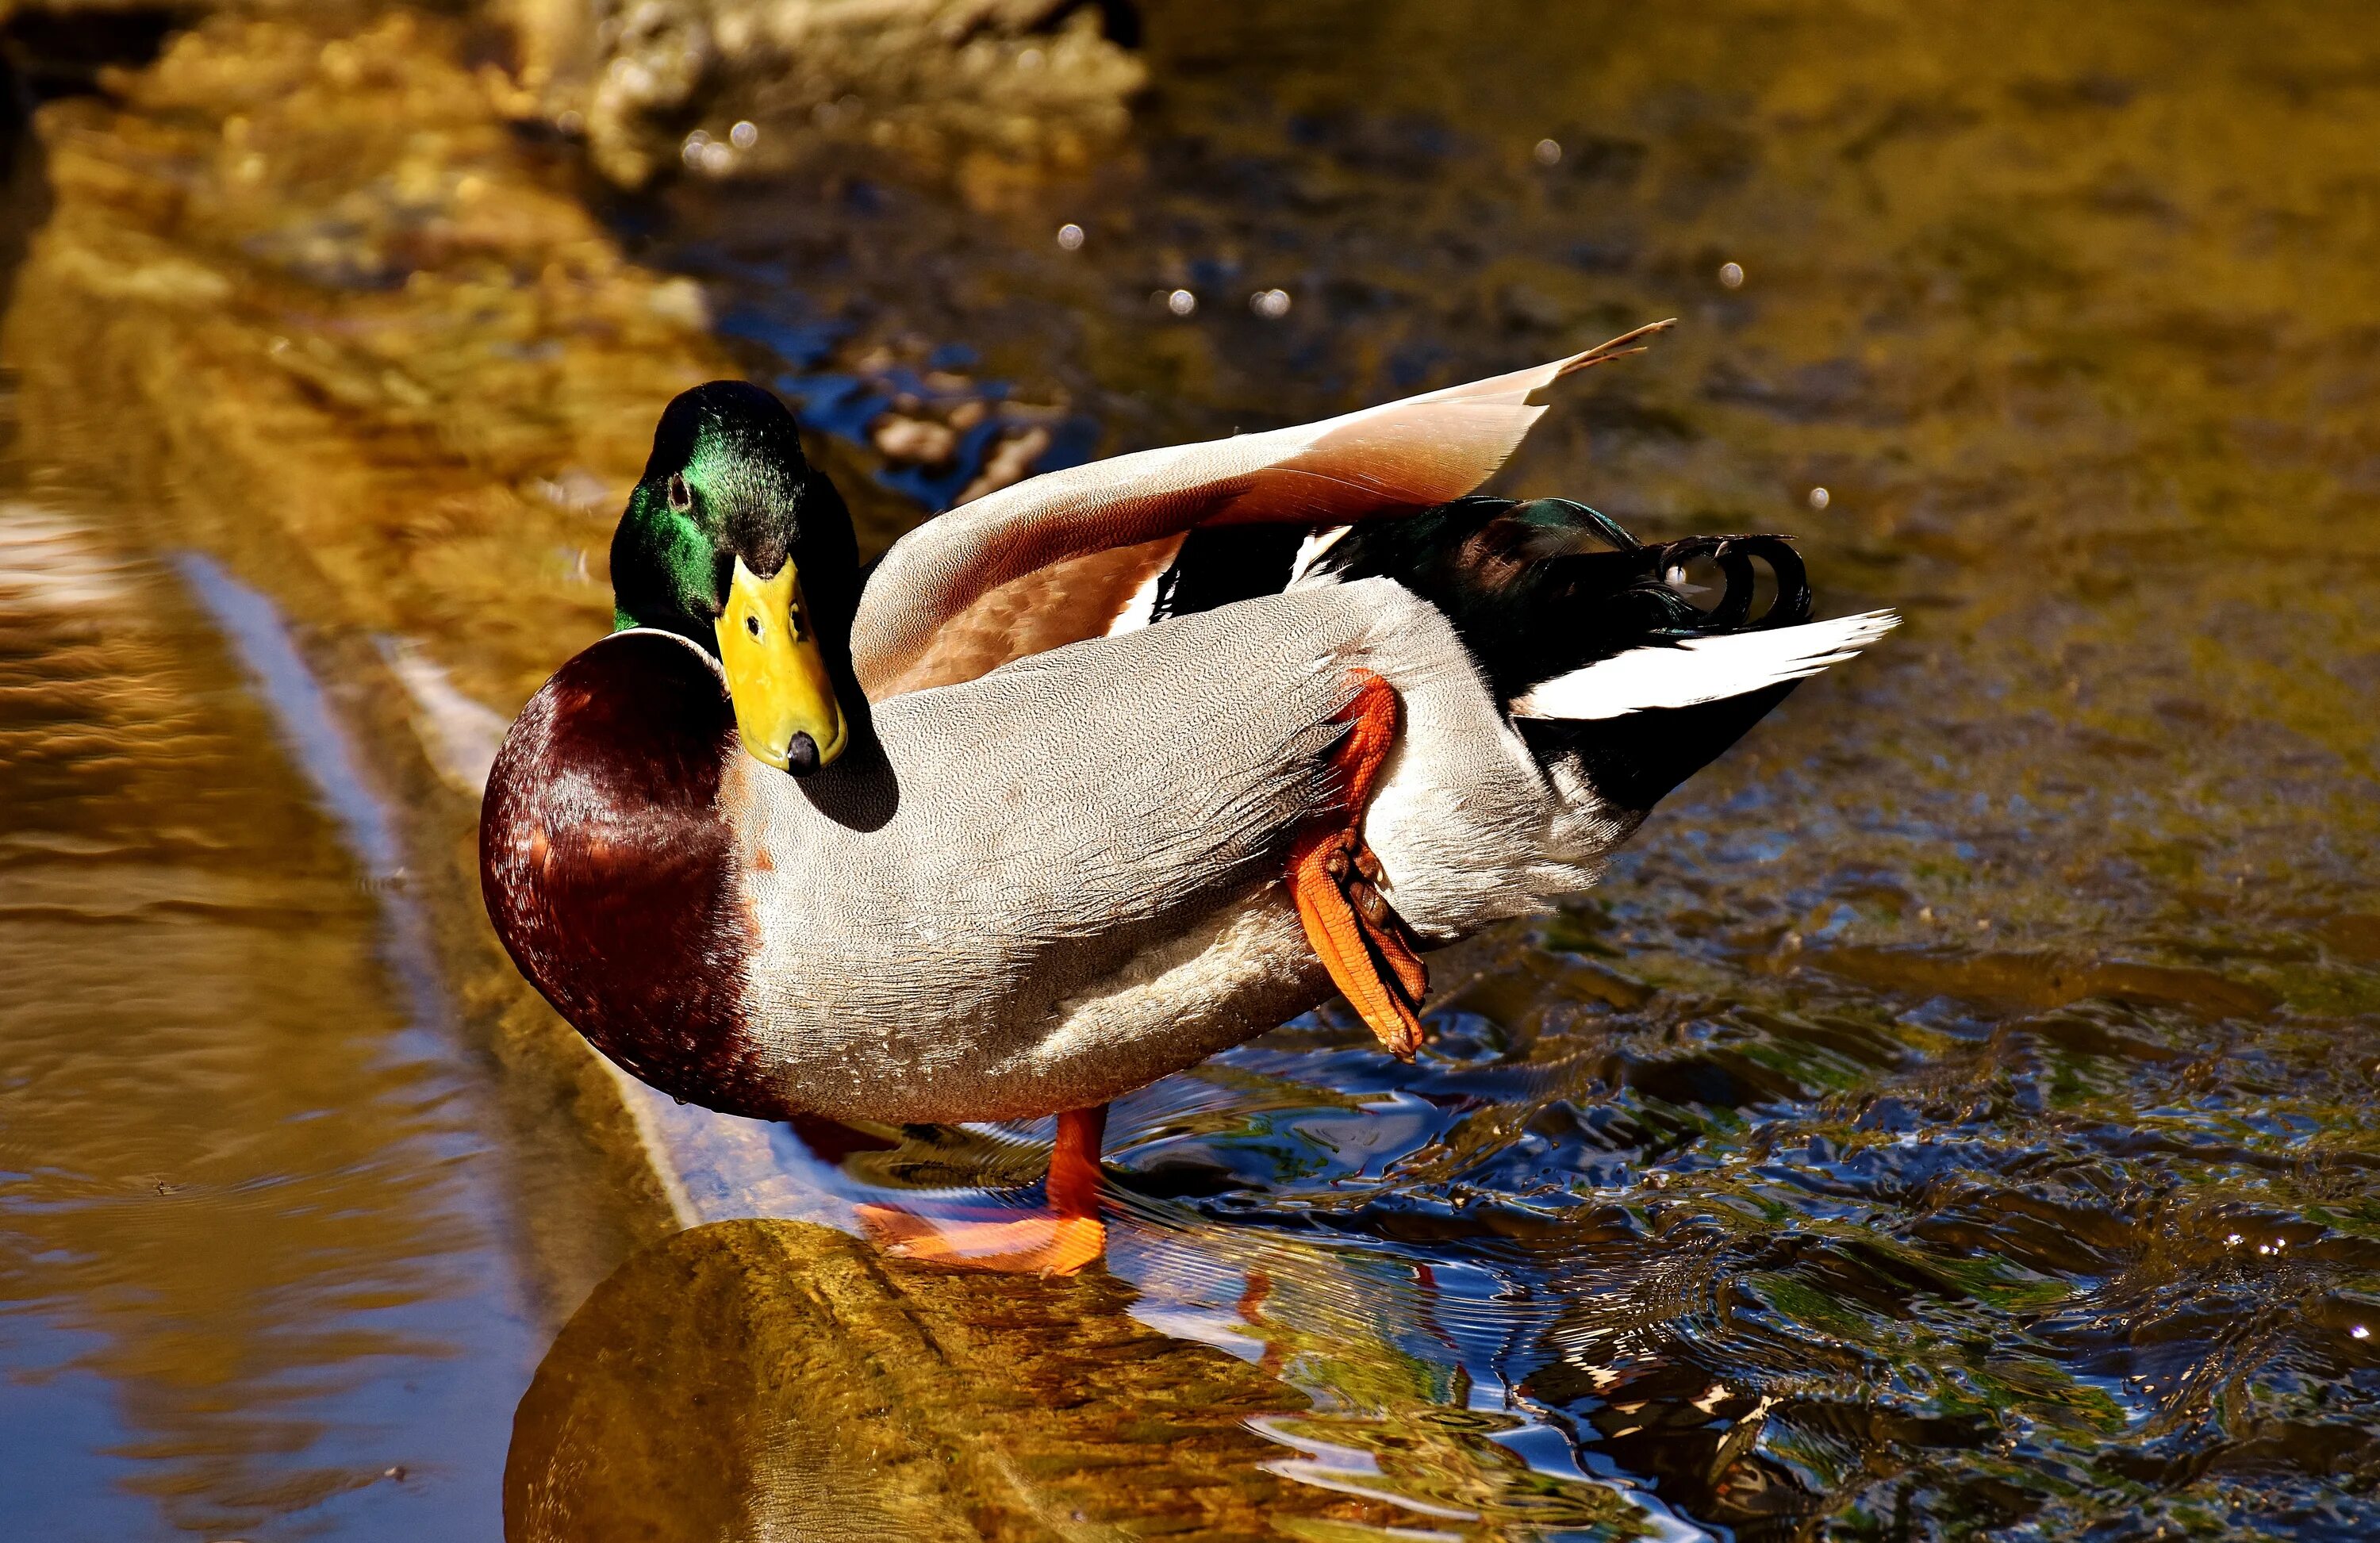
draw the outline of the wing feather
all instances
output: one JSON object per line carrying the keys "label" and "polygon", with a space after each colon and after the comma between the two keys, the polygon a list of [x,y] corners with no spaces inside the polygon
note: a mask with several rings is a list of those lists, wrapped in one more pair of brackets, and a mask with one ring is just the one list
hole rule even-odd
{"label": "wing feather", "polygon": [[[1641,348],[1644,338],[1670,325],[1665,321],[1566,358],[1305,425],[1202,443],[1150,450],[1036,477],[946,513],[907,534],[885,554],[863,595],[853,630],[853,663],[871,700],[969,678],[1026,652],[1103,634],[1140,579],[1137,560],[1100,569],[1068,569],[1100,598],[1027,626],[1018,607],[1053,598],[1017,581],[1056,565],[1122,548],[1150,549],[1199,525],[1264,522],[1329,525],[1417,511],[1463,496],[1499,468],[1545,409],[1537,394],[1560,377]],[[944,646],[938,635],[954,626],[961,636]],[[1105,584],[1123,584],[1109,607]],[[1058,594],[1074,595],[1072,576]]]}
{"label": "wing feather", "polygon": [[1177,553],[1183,538],[1178,535],[1132,546],[1064,557],[992,587],[935,630],[916,660],[883,690],[870,689],[871,700],[975,679],[1011,661],[1107,633],[1116,625],[1136,594],[1154,584]]}

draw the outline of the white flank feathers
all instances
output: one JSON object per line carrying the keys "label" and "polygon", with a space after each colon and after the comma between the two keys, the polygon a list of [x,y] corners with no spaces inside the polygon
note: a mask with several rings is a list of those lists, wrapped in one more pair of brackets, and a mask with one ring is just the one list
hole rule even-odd
{"label": "white flank feathers", "polygon": [[1160,586],[1170,564],[1152,570],[1132,595],[1107,630],[1106,636],[1114,637],[1143,629],[1151,625]]}
{"label": "white flank feathers", "polygon": [[1769,630],[1720,635],[1632,650],[1536,685],[1511,704],[1514,717],[1558,720],[1604,720],[1650,709],[1680,708],[1727,699],[1813,674],[1852,657],[1899,625],[1900,617],[1888,610]]}
{"label": "white flank feathers", "polygon": [[1293,586],[1305,577],[1316,563],[1353,529],[1352,525],[1339,525],[1312,531],[1303,540],[1291,565],[1289,585]]}

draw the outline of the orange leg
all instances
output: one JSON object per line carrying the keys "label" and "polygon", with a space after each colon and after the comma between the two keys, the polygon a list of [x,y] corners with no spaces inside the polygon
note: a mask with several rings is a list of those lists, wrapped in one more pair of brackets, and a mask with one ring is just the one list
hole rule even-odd
{"label": "orange leg", "polygon": [[1099,1213],[1099,1152],[1108,1113],[1107,1104],[1062,1112],[1057,1116],[1057,1133],[1045,1191],[1050,1208],[1058,1216],[1097,1219]]}
{"label": "orange leg", "polygon": [[1099,1151],[1107,1114],[1105,1104],[1061,1112],[1046,1189],[1048,1210],[1004,1221],[937,1220],[891,1207],[862,1205],[857,1209],[863,1227],[887,1254],[914,1260],[1002,1271],[1068,1275],[1102,1257],[1106,1239],[1099,1204]]}
{"label": "orange leg", "polygon": [[1415,951],[1411,934],[1379,892],[1380,867],[1361,836],[1364,813],[1399,728],[1402,708],[1392,686],[1370,670],[1357,670],[1355,698],[1342,715],[1349,729],[1330,760],[1340,793],[1331,812],[1294,838],[1289,862],[1289,884],[1309,942],[1343,995],[1391,1053],[1410,1062],[1422,1038],[1416,1010],[1427,988],[1427,969]]}

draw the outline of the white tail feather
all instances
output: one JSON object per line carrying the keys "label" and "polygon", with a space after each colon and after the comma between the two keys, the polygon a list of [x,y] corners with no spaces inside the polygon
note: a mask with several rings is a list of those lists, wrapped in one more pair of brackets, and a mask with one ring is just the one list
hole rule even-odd
{"label": "white tail feather", "polygon": [[1315,565],[1353,529],[1352,525],[1339,525],[1312,531],[1303,540],[1291,565],[1289,585],[1293,587],[1305,579]]}
{"label": "white tail feather", "polygon": [[1511,704],[1514,717],[1559,720],[1603,720],[1644,710],[1685,707],[1738,696],[1813,674],[1852,657],[1900,624],[1892,611],[1876,612],[1764,631],[1727,634],[1631,650],[1536,685]]}

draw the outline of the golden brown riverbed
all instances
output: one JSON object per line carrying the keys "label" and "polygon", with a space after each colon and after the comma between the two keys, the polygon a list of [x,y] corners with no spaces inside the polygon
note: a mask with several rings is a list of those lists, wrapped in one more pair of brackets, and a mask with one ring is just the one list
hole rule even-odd
{"label": "golden brown riverbed", "polygon": [[[93,1536],[426,1536],[393,1495],[470,1496],[458,1536],[495,1536],[505,1422],[539,1354],[505,1486],[516,1537],[692,1536],[1943,1538],[2363,1537],[2380,1525],[2380,34],[2358,6],[1198,5],[1147,0],[1130,131],[1079,171],[869,145],[857,96],[735,164],[733,123],[688,115],[688,173],[631,195],[601,185],[565,136],[503,125],[474,81],[503,50],[435,17],[254,33],[225,28],[42,118],[51,220],[18,275],[7,331],[30,431],[6,507],[68,523],[138,626],[7,611],[0,1242],[7,1364],[6,1479]],[[1276,425],[1546,358],[1672,313],[1671,340],[1577,383],[1499,487],[1585,498],[1645,535],[1768,529],[1800,535],[1827,614],[1895,604],[1908,626],[1793,700],[1656,815],[1589,902],[1442,959],[1432,1048],[1406,1069],[1330,1011],[1119,1103],[1110,1131],[1115,1247],[1093,1277],[989,1283],[900,1269],[790,1221],[667,1232],[607,1087],[487,964],[456,870],[469,806],[379,661],[417,657],[503,714],[602,624],[601,546],[660,402],[686,376],[739,367],[796,399],[877,543],[997,468]],[[880,1130],[856,1143],[753,1130],[771,1186],[678,1196],[681,1214],[845,1218],[855,1199],[1018,1204],[1046,1132]],[[372,857],[261,710],[183,547],[282,605],[372,763],[420,894],[416,923],[372,898]],[[387,941],[410,925],[458,1004],[432,1032]],[[173,724],[174,761],[140,750],[125,723]]]}

